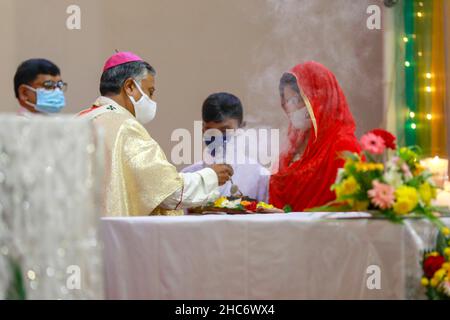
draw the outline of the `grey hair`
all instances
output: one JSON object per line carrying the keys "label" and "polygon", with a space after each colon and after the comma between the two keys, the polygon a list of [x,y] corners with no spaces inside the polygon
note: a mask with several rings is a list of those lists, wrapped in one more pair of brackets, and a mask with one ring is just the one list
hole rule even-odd
{"label": "grey hair", "polygon": [[149,64],[145,62],[141,61],[136,61],[123,64],[117,66],[109,69],[104,72],[101,77],[100,84],[100,93],[104,96],[110,94],[119,94],[122,87],[127,79],[131,78],[135,80],[140,84],[141,80],[145,79],[149,73],[154,76],[157,74],[154,68]]}
{"label": "grey hair", "polygon": [[289,73],[284,73],[281,78],[280,80],[279,87],[280,94],[283,98],[284,94],[284,88],[287,86],[299,94],[300,94],[300,90],[298,86],[296,77],[293,74]]}

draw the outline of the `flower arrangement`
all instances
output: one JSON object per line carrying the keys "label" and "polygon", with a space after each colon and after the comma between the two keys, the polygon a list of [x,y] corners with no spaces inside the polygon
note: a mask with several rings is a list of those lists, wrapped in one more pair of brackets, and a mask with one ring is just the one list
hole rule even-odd
{"label": "flower arrangement", "polygon": [[436,247],[435,249],[424,252],[422,264],[423,270],[423,276],[421,282],[426,289],[426,294],[430,300],[450,300],[450,240],[449,236],[450,232],[449,228],[445,228],[439,233]]}
{"label": "flower arrangement", "polygon": [[419,162],[419,148],[404,147],[397,149],[395,136],[387,131],[380,129],[376,129],[362,136],[360,142],[362,149],[361,154],[347,152],[342,155],[345,161],[344,167],[339,169],[336,180],[332,187],[336,194],[336,200],[320,208],[314,210],[337,211],[368,211],[375,215],[381,215],[395,222],[401,222],[404,217],[416,216],[429,218],[442,228],[442,224],[435,214],[439,210],[432,206],[432,200],[436,198],[437,189],[432,179],[432,174],[425,169]]}
{"label": "flower arrangement", "polygon": [[331,188],[336,194],[336,200],[321,207],[311,209],[311,211],[368,211],[374,216],[382,216],[394,222],[401,223],[404,218],[411,217],[427,218],[439,228],[436,249],[424,251],[422,264],[423,270],[422,284],[426,289],[426,293],[429,299],[435,300],[442,299],[450,299],[450,229],[438,218],[441,212],[448,213],[448,209],[438,208],[432,205],[432,201],[437,197],[437,189],[432,179],[432,174],[419,163],[419,149],[408,147],[397,148],[394,135],[382,129],[375,129],[362,136],[360,142],[362,150],[361,154],[347,152],[341,155],[345,161],[344,167],[339,169],[336,180]]}
{"label": "flower arrangement", "polygon": [[437,197],[437,189],[432,179],[432,174],[419,163],[419,149],[410,147],[397,148],[394,135],[382,129],[376,129],[362,136],[360,142],[362,150],[361,154],[347,152],[342,155],[345,161],[344,167],[338,171],[336,180],[332,187],[336,194],[336,200],[322,207],[310,209],[313,211],[368,211],[374,216],[383,216],[394,222],[401,223],[406,217],[418,217],[427,219],[437,226],[439,232],[436,249],[424,251],[422,264],[423,270],[422,285],[426,287],[428,299],[450,299],[450,229],[438,218],[442,212],[448,213],[448,209],[438,208],[432,205],[432,201]]}

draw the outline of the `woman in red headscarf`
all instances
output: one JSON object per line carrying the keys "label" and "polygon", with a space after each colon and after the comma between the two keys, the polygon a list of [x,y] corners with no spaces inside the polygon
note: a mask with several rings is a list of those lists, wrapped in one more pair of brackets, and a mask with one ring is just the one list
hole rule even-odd
{"label": "woman in red headscarf", "polygon": [[333,73],[321,64],[314,62],[307,62],[298,65],[283,75],[280,81],[280,92],[282,109],[287,113],[290,121],[287,142],[287,148],[280,155],[278,172],[271,177],[269,190],[271,203],[280,208],[290,204],[293,211],[303,211],[309,208],[323,205],[335,199],[335,194],[330,189],[336,178],[338,169],[344,166],[344,160],[339,156],[343,151],[360,152],[360,147],[355,134],[355,124],[344,95]]}

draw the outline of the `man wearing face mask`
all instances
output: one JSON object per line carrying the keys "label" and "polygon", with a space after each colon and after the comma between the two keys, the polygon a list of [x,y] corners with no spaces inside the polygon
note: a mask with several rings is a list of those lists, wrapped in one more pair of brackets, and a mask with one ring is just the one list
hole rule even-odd
{"label": "man wearing face mask", "polygon": [[[233,133],[244,126],[243,107],[239,98],[232,94],[224,92],[210,94],[202,105],[202,113],[204,140],[205,146],[208,152],[204,154],[204,160],[184,168],[181,172],[194,172],[203,168],[208,163],[212,163],[218,161],[223,163],[226,158],[226,150],[231,148],[231,152],[233,160],[230,163],[234,169],[233,182],[229,181],[219,188],[220,196],[232,196],[232,185],[235,184],[244,195],[257,200],[267,202],[268,200],[268,184],[270,172],[255,160],[251,161],[248,155],[243,150],[239,150],[236,141],[240,135],[228,136],[226,132]],[[244,157],[242,162],[235,161],[238,152]],[[209,131],[215,132],[223,134],[217,136],[208,134]]]}
{"label": "man wearing face mask", "polygon": [[65,106],[65,99],[64,92],[67,88],[67,84],[63,82],[60,74],[60,70],[55,64],[48,60],[44,59],[31,59],[25,61],[19,65],[14,77],[14,87],[15,95],[21,107],[19,113],[21,116],[28,117],[34,114],[52,114],[60,112]]}
{"label": "man wearing face mask", "polygon": [[106,165],[105,216],[182,215],[181,209],[198,206],[214,199],[217,187],[224,184],[233,174],[232,167],[223,164],[215,165],[193,173],[178,173],[173,165],[168,162],[164,153],[156,141],[154,141],[143,126],[154,119],[158,105],[152,99],[155,89],[155,70],[141,58],[130,52],[118,52],[106,61],[100,83],[101,96],[95,101],[92,107],[79,113],[80,117],[89,119],[105,131],[106,157]]}

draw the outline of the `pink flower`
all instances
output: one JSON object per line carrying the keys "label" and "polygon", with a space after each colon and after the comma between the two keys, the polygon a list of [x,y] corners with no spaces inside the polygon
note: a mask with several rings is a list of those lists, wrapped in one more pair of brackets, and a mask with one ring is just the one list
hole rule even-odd
{"label": "pink flower", "polygon": [[403,163],[401,167],[402,170],[405,177],[405,179],[407,179],[408,180],[413,178],[413,176],[409,167],[406,163]]}
{"label": "pink flower", "polygon": [[394,193],[395,191],[394,187],[387,184],[381,183],[375,179],[372,183],[374,189],[368,190],[368,194],[373,204],[381,209],[387,209],[391,207],[394,203],[395,197]]}
{"label": "pink flower", "polygon": [[361,137],[361,145],[363,149],[364,150],[376,155],[382,154],[386,148],[384,140],[379,136],[376,135],[372,133],[367,133]]}

